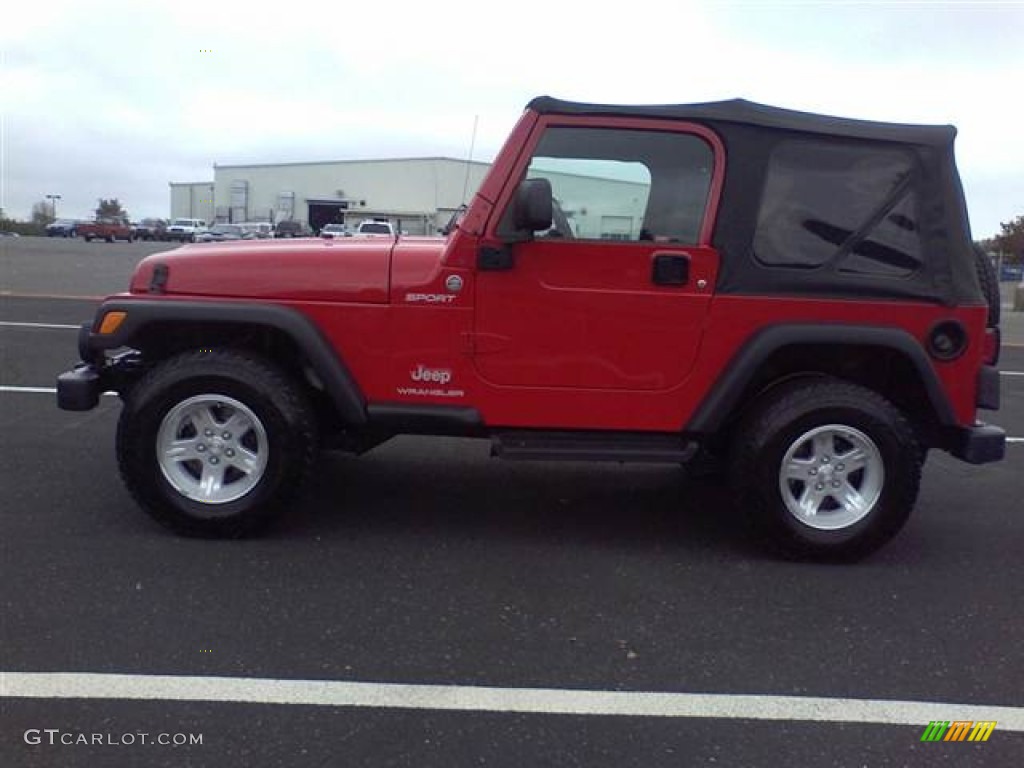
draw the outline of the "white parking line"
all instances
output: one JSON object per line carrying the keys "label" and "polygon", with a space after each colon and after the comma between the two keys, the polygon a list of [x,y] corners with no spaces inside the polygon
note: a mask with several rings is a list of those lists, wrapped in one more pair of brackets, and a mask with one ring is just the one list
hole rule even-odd
{"label": "white parking line", "polygon": [[0,326],[11,327],[38,328],[68,330],[78,330],[80,325],[57,324],[39,323],[22,322],[4,321],[0,321]]}
{"label": "white parking line", "polygon": [[[56,394],[57,389],[52,387],[28,387],[4,385],[0,385],[0,393],[6,392],[15,393],[40,394]],[[103,396],[117,396],[116,392],[103,392]]]}
{"label": "white parking line", "polygon": [[913,701],[761,695],[643,692],[347,682],[343,681],[85,673],[34,673],[0,672],[0,695],[4,698],[199,701],[344,707],[570,715],[848,722],[925,727],[932,720],[997,721],[999,731],[1024,732],[1024,707]]}

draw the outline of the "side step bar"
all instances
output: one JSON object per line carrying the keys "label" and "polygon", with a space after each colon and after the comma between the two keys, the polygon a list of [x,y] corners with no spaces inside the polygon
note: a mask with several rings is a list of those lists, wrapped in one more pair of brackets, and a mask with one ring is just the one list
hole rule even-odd
{"label": "side step bar", "polygon": [[510,460],[653,462],[686,463],[698,452],[698,444],[684,440],[680,435],[664,434],[598,432],[537,432],[524,430],[497,433],[492,436],[492,456]]}

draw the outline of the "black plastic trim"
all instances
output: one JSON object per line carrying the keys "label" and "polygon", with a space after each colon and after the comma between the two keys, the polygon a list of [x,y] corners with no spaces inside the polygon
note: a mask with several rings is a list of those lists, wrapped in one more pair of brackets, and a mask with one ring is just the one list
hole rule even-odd
{"label": "black plastic trim", "polygon": [[345,422],[352,425],[361,425],[367,422],[365,400],[344,363],[312,322],[297,310],[274,304],[219,303],[182,300],[110,299],[98,309],[98,318],[107,312],[120,310],[127,313],[121,327],[113,334],[101,336],[91,332],[86,342],[88,349],[95,351],[136,346],[135,342],[146,328],[154,323],[190,322],[212,324],[222,323],[269,327],[284,333],[297,344],[307,358]]}
{"label": "black plastic trim", "polygon": [[792,324],[775,326],[762,330],[745,343],[700,405],[684,430],[696,434],[713,434],[735,413],[746,386],[756,375],[762,364],[775,352],[785,347],[818,344],[881,347],[894,350],[908,358],[922,379],[929,399],[942,425],[953,425],[957,423],[953,409],[924,350],[914,337],[902,330],[869,326]]}
{"label": "black plastic trim", "polygon": [[169,275],[169,268],[167,263],[162,262],[155,264],[148,289],[150,294],[164,294]]}
{"label": "black plastic trim", "polygon": [[1001,403],[1001,382],[999,370],[993,366],[982,366],[978,374],[976,402],[978,408],[990,410],[999,410]]}
{"label": "black plastic trim", "polygon": [[57,404],[59,409],[71,411],[89,411],[97,406],[102,390],[101,377],[94,366],[87,364],[80,364],[70,371],[65,372],[59,375],[57,381]]}
{"label": "black plastic trim", "polygon": [[483,423],[481,415],[475,408],[450,406],[419,405],[397,404],[372,404],[367,407],[368,422],[371,427],[378,427],[397,434],[422,434],[466,436],[483,434]]}
{"label": "black plastic trim", "polygon": [[506,271],[512,269],[515,263],[514,254],[512,249],[508,244],[498,248],[486,246],[480,248],[478,255],[478,260],[477,267],[482,271]]}
{"label": "black plastic trim", "polygon": [[689,282],[690,266],[690,257],[684,254],[655,253],[652,258],[652,267],[651,282],[657,285],[673,285],[680,286],[685,285]]}
{"label": "black plastic trim", "polygon": [[492,455],[508,460],[579,461],[604,461],[650,463],[686,463],[697,453],[697,444],[688,441],[677,433],[639,433],[633,432],[508,430],[494,433],[492,437]]}
{"label": "black plastic trim", "polygon": [[993,425],[983,424],[977,424],[971,427],[963,427],[953,430],[951,444],[948,449],[950,454],[968,463],[975,464],[982,464],[996,462],[1002,460],[1005,455],[1005,431],[1001,428]]}
{"label": "black plastic trim", "polygon": [[90,338],[92,331],[92,323],[81,323],[77,337],[77,348],[81,360],[88,363],[97,363],[102,355],[98,353],[90,347]]}

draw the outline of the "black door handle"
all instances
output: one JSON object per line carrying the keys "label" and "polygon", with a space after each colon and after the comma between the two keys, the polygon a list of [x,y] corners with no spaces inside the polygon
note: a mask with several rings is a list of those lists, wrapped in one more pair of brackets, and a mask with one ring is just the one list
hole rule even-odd
{"label": "black door handle", "polygon": [[661,285],[686,285],[689,279],[690,256],[683,254],[655,254],[652,263],[652,282]]}

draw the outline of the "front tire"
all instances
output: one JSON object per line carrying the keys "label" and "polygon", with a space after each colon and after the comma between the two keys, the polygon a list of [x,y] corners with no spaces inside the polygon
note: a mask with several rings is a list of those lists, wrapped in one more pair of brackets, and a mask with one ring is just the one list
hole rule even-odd
{"label": "front tire", "polygon": [[117,430],[117,455],[122,478],[135,499],[155,519],[184,536],[237,537],[259,532],[278,516],[310,471],[318,447],[315,420],[305,394],[293,380],[271,363],[242,351],[216,350],[205,352],[186,352],[156,366],[128,393]]}
{"label": "front tire", "polygon": [[736,434],[730,475],[739,503],[773,547],[785,555],[802,559],[849,561],[862,558],[890,540],[905,525],[918,495],[924,452],[908,419],[891,403],[872,390],[841,380],[823,377],[780,385],[749,415]]}

